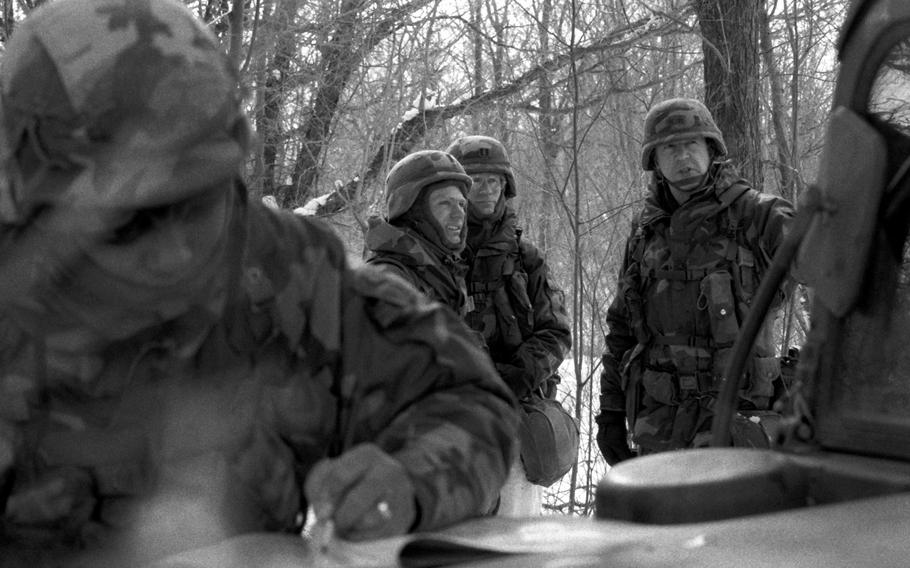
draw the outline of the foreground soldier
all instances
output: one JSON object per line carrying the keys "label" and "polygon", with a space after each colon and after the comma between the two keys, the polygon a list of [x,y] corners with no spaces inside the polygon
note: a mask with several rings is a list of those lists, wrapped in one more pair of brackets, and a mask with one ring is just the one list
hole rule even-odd
{"label": "foreground soldier", "polygon": [[[712,411],[732,347],[768,263],[783,240],[785,228],[794,211],[786,200],[754,191],[724,159],[727,147],[711,115],[702,103],[688,99],[671,99],[652,107],[645,120],[641,167],[652,174],[649,196],[632,229],[613,302],[606,316],[609,326],[604,353],[597,443],[610,465],[633,456],[627,442],[626,420],[632,426],[632,438],[643,454],[706,444],[710,436]],[[768,324],[754,347],[746,388],[739,393],[741,411],[768,409],[774,381],[780,373]],[[742,420],[748,440],[751,421]]]}
{"label": "foreground soldier", "polygon": [[[468,197],[468,236],[464,255],[468,263],[466,282],[470,299],[470,310],[466,317],[468,324],[482,336],[499,373],[518,398],[529,397],[534,390],[550,397],[555,393],[558,369],[571,346],[571,335],[561,293],[551,283],[546,262],[536,247],[522,238],[517,217],[508,200],[516,195],[516,184],[507,152],[499,141],[486,136],[470,135],[456,140],[447,149],[462,165],[473,181]],[[529,482],[517,455],[501,497],[499,514],[510,516],[540,514],[542,488]]]}
{"label": "foreground soldier", "polygon": [[444,152],[425,150],[408,155],[394,165],[387,177],[386,185],[388,208],[388,222],[372,217],[365,241],[372,254],[366,262],[383,267],[403,277],[428,297],[446,304],[459,314],[464,314],[466,298],[464,275],[466,267],[459,256],[465,245],[467,192],[472,180],[452,156]]}
{"label": "foreground soldier", "polygon": [[372,269],[350,271],[340,241],[316,223],[250,202],[237,176],[250,142],[232,71],[213,38],[185,7],[169,0],[59,0],[39,9],[17,28],[4,56],[0,80],[2,91],[4,182],[0,188],[0,285],[4,312],[0,336],[0,559],[22,565],[37,557],[70,558],[72,548],[105,548],[125,565],[247,531],[298,531],[308,504],[346,539],[365,539],[440,527],[491,509],[506,474],[518,422],[513,398],[456,317]]}

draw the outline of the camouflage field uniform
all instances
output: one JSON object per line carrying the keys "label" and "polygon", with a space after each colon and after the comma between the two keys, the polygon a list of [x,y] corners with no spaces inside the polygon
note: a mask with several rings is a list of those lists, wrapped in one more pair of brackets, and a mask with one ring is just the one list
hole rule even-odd
{"label": "camouflage field uniform", "polygon": [[[114,344],[99,357],[58,361],[31,337],[5,338],[2,363],[3,417],[21,435],[16,481],[4,521],[8,536],[47,527],[77,536],[85,523],[120,524],[128,498],[161,486],[210,493],[212,501],[236,510],[229,518],[242,519],[244,530],[286,530],[295,526],[295,516],[302,510],[301,481],[310,465],[324,455],[335,455],[359,442],[373,440],[407,466],[416,485],[421,511],[419,529],[439,527],[489,508],[504,475],[515,427],[509,396],[448,313],[423,303],[408,289],[368,268],[354,273],[345,268],[343,248],[329,232],[306,220],[272,214],[252,203],[240,232],[249,231],[248,243],[236,242],[244,260],[239,286],[223,317],[212,326],[199,346],[188,351],[178,335],[182,321],[170,322],[160,334]],[[72,492],[17,494],[34,482],[67,479]],[[32,508],[52,515],[17,523]]]}
{"label": "camouflage field uniform", "polygon": [[366,262],[395,272],[414,286],[427,297],[447,305],[457,313],[464,314],[466,297],[464,278],[466,267],[460,257],[448,251],[444,251],[411,229],[394,226],[383,220],[372,218],[365,242],[372,253]]}
{"label": "camouflage field uniform", "polygon": [[500,142],[490,137],[473,135],[460,138],[449,145],[447,151],[460,162],[468,174],[499,174],[505,177],[505,186],[492,215],[482,216],[469,203],[468,214],[468,233],[464,256],[468,264],[467,284],[469,299],[469,312],[466,317],[469,326],[482,336],[498,371],[520,399],[539,387],[554,387],[546,381],[557,377],[556,372],[571,347],[571,333],[562,292],[551,284],[545,260],[534,245],[522,240],[515,213],[508,200],[516,196],[517,188],[508,153]]}
{"label": "camouflage field uniform", "polygon": [[[47,555],[60,548],[110,544],[113,533],[127,549],[154,546],[176,549],[243,531],[298,530],[306,507],[300,485],[315,462],[369,440],[399,461],[410,475],[419,509],[413,530],[436,528],[487,511],[495,501],[512,456],[517,427],[516,402],[454,315],[372,268],[349,269],[341,242],[319,223],[249,203],[237,175],[248,141],[232,72],[212,36],[183,6],[166,0],[60,0],[38,10],[17,28],[1,71],[4,177],[0,193],[0,278],[5,293],[0,323],[0,562],[27,563],[11,549]],[[130,228],[176,214],[194,218],[197,198],[226,204],[207,262],[160,282],[136,281],[101,262],[112,249],[132,246]],[[66,34],[70,25],[92,34]]]}
{"label": "camouflage field uniform", "polygon": [[[469,268],[466,280],[469,297],[469,310],[466,319],[470,327],[482,337],[498,372],[522,403],[530,402],[534,397],[556,399],[559,367],[571,347],[571,335],[562,292],[551,285],[548,267],[536,247],[522,240],[515,213],[508,201],[517,194],[517,187],[507,151],[499,140],[481,135],[469,135],[454,141],[447,149],[463,166],[467,173],[478,177],[483,186],[473,184],[469,194],[467,243],[464,253]],[[526,517],[542,514],[542,485],[537,485],[536,473],[529,474],[528,465],[553,458],[549,455],[539,455],[526,436],[536,436],[537,432],[529,429],[529,421],[523,419],[521,429],[524,439],[501,492],[496,514],[502,516]],[[489,189],[489,179],[496,179],[500,190],[495,202],[491,205],[495,193]],[[482,195],[489,197],[481,207]],[[472,193],[478,203],[472,203]]]}
{"label": "camouflage field uniform", "polygon": [[[653,181],[642,213],[634,224],[620,272],[616,294],[607,316],[609,327],[601,385],[601,412],[622,412],[629,418],[633,439],[645,453],[700,444],[696,433],[709,434],[713,405],[734,341],[768,263],[785,236],[784,228],[793,211],[787,200],[757,192],[740,179],[730,165],[718,163],[710,167],[707,188],[678,207],[664,182]],[[740,393],[741,409],[767,409],[773,381],[780,373],[767,321],[754,350],[746,384]]]}
{"label": "camouflage field uniform", "polygon": [[388,207],[388,220],[371,217],[365,243],[371,252],[367,262],[398,274],[425,295],[448,306],[461,315],[465,315],[466,295],[464,276],[467,267],[459,255],[464,246],[466,227],[462,229],[461,242],[457,247],[444,245],[438,233],[438,224],[420,204],[428,187],[441,182],[451,182],[465,192],[471,183],[471,179],[451,155],[439,151],[423,150],[406,156],[390,170],[386,184]]}
{"label": "camouflage field uniform", "polygon": [[550,284],[547,264],[535,246],[525,241],[520,241],[516,231],[517,218],[511,207],[506,207],[501,218],[486,229],[469,215],[468,243],[465,252],[469,267],[466,281],[472,309],[466,317],[469,326],[482,335],[498,371],[519,399],[553,378],[571,346],[571,334],[561,292]]}

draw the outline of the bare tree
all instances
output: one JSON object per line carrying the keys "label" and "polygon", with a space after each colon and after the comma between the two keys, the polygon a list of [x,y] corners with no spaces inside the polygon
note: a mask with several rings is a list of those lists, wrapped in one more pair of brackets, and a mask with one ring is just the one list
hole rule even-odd
{"label": "bare tree", "polygon": [[745,177],[758,187],[762,185],[760,118],[759,94],[760,90],[759,45],[760,25],[764,11],[764,0],[694,0],[693,3],[703,35],[705,102],[714,115],[728,147],[729,154]]}

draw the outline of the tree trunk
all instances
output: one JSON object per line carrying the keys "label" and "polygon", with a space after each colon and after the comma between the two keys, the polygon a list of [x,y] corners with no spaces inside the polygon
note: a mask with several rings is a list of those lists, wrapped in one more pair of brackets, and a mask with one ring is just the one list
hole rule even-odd
{"label": "tree trunk", "polygon": [[784,104],[783,89],[779,69],[775,61],[771,39],[769,15],[763,13],[762,17],[761,38],[762,53],[770,83],[771,114],[777,158],[777,168],[779,173],[781,194],[792,200],[795,195],[793,156],[785,129],[786,115]]}
{"label": "tree trunk", "polygon": [[262,107],[256,118],[257,130],[262,140],[262,160],[261,195],[275,195],[280,207],[288,207],[291,201],[286,191],[277,191],[283,182],[276,179],[281,146],[284,138],[281,125],[281,114],[286,92],[288,88],[290,64],[296,49],[296,36],[293,29],[297,7],[297,0],[289,0],[278,4],[272,25],[276,31],[277,39],[274,53],[264,74],[266,78],[265,82]]}
{"label": "tree trunk", "polygon": [[[482,22],[482,0],[473,0],[471,7],[471,20],[473,29],[472,40],[472,47],[473,67],[472,80],[473,84],[472,95],[476,97],[483,93],[484,89],[483,70],[483,48],[485,39],[481,30]],[[471,115],[471,132],[478,132],[481,124],[478,114]]]}
{"label": "tree trunk", "polygon": [[526,197],[527,201],[533,204],[539,203],[541,207],[526,208],[540,213],[539,218],[534,220],[537,230],[534,236],[535,243],[545,252],[549,249],[550,217],[546,212],[554,210],[548,199],[546,188],[547,183],[555,185],[558,176],[557,163],[559,154],[558,131],[558,121],[553,106],[553,86],[550,74],[545,65],[551,54],[550,42],[552,7],[552,0],[543,0],[540,9],[540,22],[537,27],[540,44],[540,59],[539,63],[544,70],[539,80],[539,112],[538,116],[539,144],[543,160],[544,190],[540,195]]}
{"label": "tree trunk", "polygon": [[359,49],[360,42],[358,37],[363,31],[360,27],[360,12],[364,0],[344,0],[341,5],[339,15],[335,23],[333,32],[327,44],[320,49],[322,62],[320,83],[308,107],[309,111],[302,128],[303,135],[292,175],[291,183],[294,194],[292,198],[295,204],[304,201],[315,184],[317,177],[319,160],[328,137],[344,89],[350,77],[360,62]]}
{"label": "tree trunk", "polygon": [[760,141],[760,105],[759,52],[761,15],[765,5],[764,0],[693,0],[703,37],[705,96],[705,103],[712,113],[724,137],[730,158],[739,168],[743,176],[759,189],[763,183],[762,175]]}
{"label": "tree trunk", "polygon": [[232,7],[229,18],[230,26],[229,58],[237,69],[240,69],[242,56],[242,46],[244,15],[244,0],[233,0]]}

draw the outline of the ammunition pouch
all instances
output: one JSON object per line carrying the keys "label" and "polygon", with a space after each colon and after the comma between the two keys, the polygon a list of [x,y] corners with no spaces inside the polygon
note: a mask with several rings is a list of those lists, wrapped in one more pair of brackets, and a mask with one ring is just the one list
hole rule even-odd
{"label": "ammunition pouch", "polygon": [[728,272],[720,271],[708,274],[699,282],[700,290],[698,308],[707,310],[712,337],[717,346],[729,346],[733,344],[739,332],[739,324],[735,309],[735,303],[732,277]]}

